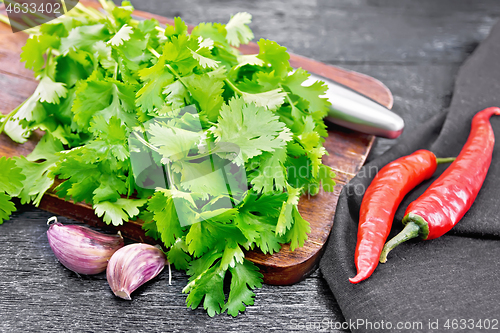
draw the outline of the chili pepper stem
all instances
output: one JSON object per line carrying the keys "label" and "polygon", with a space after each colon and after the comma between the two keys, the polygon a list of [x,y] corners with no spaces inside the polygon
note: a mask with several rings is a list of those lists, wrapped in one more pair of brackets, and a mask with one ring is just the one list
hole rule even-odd
{"label": "chili pepper stem", "polygon": [[408,222],[402,231],[385,244],[382,250],[379,261],[384,264],[387,260],[387,256],[390,251],[398,245],[410,239],[418,237],[422,228],[416,223],[414,222]]}
{"label": "chili pepper stem", "polygon": [[453,157],[448,157],[450,158],[436,158],[436,161],[438,165],[441,164],[448,163],[452,163],[457,158]]}

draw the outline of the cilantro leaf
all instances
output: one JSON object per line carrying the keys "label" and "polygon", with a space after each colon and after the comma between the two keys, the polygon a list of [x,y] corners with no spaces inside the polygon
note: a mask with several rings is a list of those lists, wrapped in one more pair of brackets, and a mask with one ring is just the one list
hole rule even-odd
{"label": "cilantro leaf", "polygon": [[320,166],[322,165],[322,158],[326,153],[326,149],[322,145],[323,140],[320,135],[319,131],[317,130],[318,126],[311,115],[304,117],[304,126],[302,127],[300,136],[298,136],[300,144],[304,147],[310,160],[312,164],[312,176],[315,177],[318,175]]}
{"label": "cilantro leaf", "polygon": [[333,171],[331,167],[325,165],[321,165],[320,168],[319,172],[319,176],[322,186],[323,190],[326,192],[333,192],[337,183],[334,180],[334,179],[336,175],[334,171]]}
{"label": "cilantro leaf", "polygon": [[205,74],[200,75],[194,74],[184,78],[188,89],[193,99],[198,103],[200,111],[200,115],[206,114],[209,121],[216,121],[221,107],[224,101],[223,96],[223,88],[224,84],[222,79],[216,76]]}
{"label": "cilantro leaf", "polygon": [[301,193],[301,188],[294,188],[288,185],[287,187],[288,198],[286,202],[283,202],[282,208],[280,213],[276,227],[276,235],[284,235],[292,226],[294,219],[293,210],[298,204]]}
{"label": "cilantro leaf", "polygon": [[260,39],[257,43],[259,46],[259,53],[257,57],[266,63],[271,65],[270,67],[272,71],[274,71],[276,76],[284,78],[289,75],[288,74],[292,69],[289,62],[290,56],[287,52],[285,47],[279,45],[276,42],[264,39]]}
{"label": "cilantro leaf", "polygon": [[287,156],[286,148],[281,148],[272,153],[265,153],[260,160],[259,167],[255,172],[256,174],[251,181],[255,191],[258,192],[269,193],[275,191],[282,191],[286,186],[286,170],[284,166]]}
{"label": "cilantro leaf", "polygon": [[74,17],[65,15],[62,15],[40,26],[40,30],[43,34],[48,36],[67,37],[70,31],[74,28],[85,24],[89,24],[90,20],[87,18],[82,16],[78,17]]}
{"label": "cilantro leaf", "polygon": [[31,134],[33,129],[31,124],[43,121],[47,115],[45,108],[39,101],[37,97],[33,94],[12,112],[16,113],[9,119],[4,128],[5,133],[14,141],[20,143],[25,143]]}
{"label": "cilantro leaf", "polygon": [[71,49],[75,50],[78,49],[87,51],[91,51],[92,46],[96,43],[100,41],[107,40],[110,36],[105,24],[95,24],[93,25],[88,25],[76,27],[72,29],[67,37],[61,38],[61,44],[59,50],[61,54],[67,54]]}
{"label": "cilantro leaf", "polygon": [[94,151],[84,146],[63,152],[62,159],[53,169],[52,173],[60,179],[65,180],[55,188],[59,197],[68,199],[72,199],[76,202],[82,202],[93,203],[93,193],[99,186],[100,171]]}
{"label": "cilantro leaf", "polygon": [[54,175],[49,171],[61,160],[57,153],[63,149],[62,144],[57,140],[53,138],[50,134],[45,134],[35,148],[31,154],[26,157],[22,156],[13,158],[18,168],[22,169],[26,178],[22,181],[23,187],[18,196],[23,204],[31,202],[36,206],[38,206],[44,194],[54,184]]}
{"label": "cilantro leaf", "polygon": [[192,50],[197,50],[199,45],[198,40],[185,34],[181,34],[183,35],[171,36],[169,41],[166,42],[163,48],[163,53],[162,55],[170,66],[176,74],[182,76],[184,76],[192,73],[195,67],[199,66],[199,62],[193,57]]}
{"label": "cilantro leaf", "polygon": [[252,212],[271,217],[278,217],[280,213],[283,202],[288,198],[288,194],[283,192],[276,192],[265,194],[260,193],[253,191],[249,191],[243,202],[243,204],[240,208],[240,211]]}
{"label": "cilantro leaf", "polygon": [[204,273],[209,270],[216,261],[221,258],[222,254],[216,251],[211,251],[201,257],[190,262],[187,272],[190,277],[189,280],[190,283],[184,288],[183,292],[187,292],[191,290],[196,279]]}
{"label": "cilantro leaf", "polygon": [[174,76],[170,72],[166,66],[166,58],[162,55],[156,64],[150,68],[142,69],[139,73],[141,80],[146,83],[137,93],[136,104],[146,113],[151,111],[155,108],[161,108],[165,101],[164,102],[163,90],[166,86],[174,81]]}
{"label": "cilantro leaf", "polygon": [[324,82],[318,81],[315,82],[311,85],[307,86],[303,86],[304,81],[308,79],[310,75],[303,69],[299,68],[291,75],[286,78],[283,83],[291,92],[306,102],[307,108],[311,114],[313,114],[315,119],[321,119],[327,115],[329,109],[330,103],[327,98],[322,97],[326,92],[328,88]]}
{"label": "cilantro leaf", "polygon": [[186,236],[186,244],[188,245],[189,253],[195,257],[199,257],[206,253],[210,248],[214,245],[215,241],[213,237],[210,233],[209,227],[207,221],[200,221],[200,222],[192,224]]}
{"label": "cilantro leaf", "polygon": [[247,211],[241,211],[235,218],[235,224],[241,231],[251,244],[255,243],[260,250],[265,254],[269,253],[272,254],[279,251],[281,248],[280,244],[285,242],[285,238],[275,234],[276,226],[272,224],[270,217],[256,215]]}
{"label": "cilantro leaf", "polygon": [[36,35],[30,36],[22,48],[21,61],[26,63],[26,68],[34,71],[35,73],[41,70],[45,63],[44,54],[51,48],[59,48],[59,38],[55,36],[47,34],[43,34],[41,35]]}
{"label": "cilantro leaf", "polygon": [[22,190],[23,186],[23,182],[26,178],[22,172],[23,170],[17,166],[14,159],[9,159],[4,156],[0,158],[0,170],[3,170],[0,176],[0,224],[2,224],[4,220],[8,219],[11,214],[16,210],[15,205],[10,200],[12,196],[17,196]]}
{"label": "cilantro leaf", "polygon": [[258,54],[250,54],[248,55],[240,55],[237,57],[238,65],[234,68],[237,69],[246,65],[250,65],[259,66],[265,65],[263,60],[258,58]]}
{"label": "cilantro leaf", "polygon": [[168,261],[174,265],[176,269],[183,270],[187,269],[191,260],[191,258],[188,253],[188,249],[183,238],[178,238],[174,244],[173,244],[168,253]]}
{"label": "cilantro leaf", "polygon": [[132,5],[129,1],[122,1],[121,5],[120,7],[116,6],[113,5],[112,8],[111,13],[114,19],[117,21],[118,25],[121,25],[129,23],[132,17],[132,16],[134,9]]}
{"label": "cilantro leaf", "polygon": [[81,130],[88,130],[92,118],[96,115],[101,115],[105,120],[109,120],[113,116],[121,120],[125,124],[130,127],[136,125],[135,104],[135,88],[129,85],[110,78],[104,79],[95,73],[78,87],[75,100],[72,109],[75,121]]}
{"label": "cilantro leaf", "polygon": [[283,131],[285,124],[281,123],[275,115],[270,111],[250,103],[246,103],[240,98],[233,98],[228,103],[223,105],[221,111],[218,124],[211,130],[216,137],[218,142],[230,142],[237,145],[241,150],[244,161],[261,154],[265,151],[272,152],[285,146],[287,143],[278,136]]}
{"label": "cilantro leaf", "polygon": [[112,45],[113,46],[118,46],[123,45],[124,41],[128,41],[131,37],[130,36],[133,32],[133,28],[125,24],[120,29],[107,43]]}
{"label": "cilantro leaf", "polygon": [[186,104],[190,99],[189,93],[185,86],[181,83],[182,82],[178,80],[168,85],[167,85],[163,92],[164,95],[166,95],[166,101],[168,105],[169,105],[171,109],[177,109],[182,107],[186,105]]}
{"label": "cilantro leaf", "polygon": [[200,142],[202,137],[202,133],[181,128],[177,128],[161,123],[154,123],[149,126],[149,132],[151,136],[150,140],[151,144],[159,147],[158,151],[165,159],[179,159],[182,157],[186,157],[191,149],[195,147],[196,143]]}
{"label": "cilantro leaf", "polygon": [[125,182],[116,175],[104,173],[100,175],[99,180],[100,185],[93,191],[93,199],[94,203],[99,203],[105,201],[115,201],[120,199],[120,195],[123,195],[127,193],[127,188]]}
{"label": "cilantro leaf", "polygon": [[103,41],[98,41],[93,45],[91,50],[95,60],[95,64],[100,63],[102,67],[109,70],[114,69],[117,65],[117,63],[112,56],[112,48]]}
{"label": "cilantro leaf", "polygon": [[66,84],[60,82],[56,82],[52,80],[49,76],[43,76],[38,85],[34,93],[35,98],[39,99],[41,102],[45,102],[53,104],[57,104],[60,102],[60,98],[66,98],[67,94]]}
{"label": "cilantro leaf", "polygon": [[252,290],[253,289],[262,287],[263,275],[259,272],[257,267],[251,262],[246,260],[237,264],[233,267],[228,268],[231,274],[231,281],[229,297],[222,311],[227,311],[227,313],[235,317],[241,312],[245,311],[246,306],[254,304],[254,299],[255,295]]}
{"label": "cilantro leaf", "polygon": [[137,200],[120,198],[114,202],[106,201],[94,204],[93,209],[94,207],[95,212],[98,217],[102,217],[105,223],[110,224],[117,226],[122,225],[123,223],[136,216],[140,213],[139,208],[145,204],[148,200],[142,199]]}
{"label": "cilantro leaf", "polygon": [[26,178],[22,172],[22,169],[16,166],[16,163],[14,159],[9,159],[4,156],[0,158],[0,169],[2,172],[0,175],[0,192],[6,192],[13,196],[17,196],[21,191],[23,186],[23,182]]}
{"label": "cilantro leaf", "polygon": [[161,236],[162,241],[166,247],[170,247],[180,237],[184,235],[183,231],[177,217],[177,212],[172,197],[166,196],[164,192],[159,191],[155,193],[153,197],[148,200],[148,210],[154,214],[154,221],[156,221],[156,227]]}
{"label": "cilantro leaf", "polygon": [[10,201],[11,197],[8,195],[2,192],[0,192],[0,224],[4,224],[2,223],[9,218],[12,213],[16,210],[15,205]]}
{"label": "cilantro leaf", "polygon": [[242,264],[244,259],[244,254],[240,247],[237,245],[231,246],[234,244],[227,244],[224,250],[223,255],[220,262],[220,266],[222,270],[226,270],[231,267],[233,267],[233,268],[238,264]]}
{"label": "cilantro leaf", "polygon": [[32,132],[32,128],[23,128],[23,127],[18,120],[10,119],[5,123],[5,124],[3,129],[4,133],[10,137],[13,141],[21,144],[25,143],[29,138]]}
{"label": "cilantro leaf", "polygon": [[165,36],[170,37],[176,35],[183,35],[187,34],[188,28],[186,24],[184,22],[180,17],[175,17],[174,20],[174,25],[167,25],[166,29],[165,30]]}
{"label": "cilantro leaf", "polygon": [[209,38],[214,41],[218,45],[224,47],[228,47],[229,45],[226,39],[227,32],[226,31],[226,27],[224,24],[216,23],[202,22],[194,28],[191,34],[193,36],[198,37],[200,36],[204,38]]}
{"label": "cilantro leaf", "polygon": [[[79,60],[75,58],[74,52],[70,52],[67,56],[60,56],[56,58],[57,64],[55,70],[55,82],[65,83],[65,88],[68,89],[67,95],[70,99],[74,98],[73,93],[70,89],[75,86],[78,81],[87,79],[91,73],[90,63],[84,63],[82,64]],[[63,104],[64,102],[60,103]]]}
{"label": "cilantro leaf", "polygon": [[284,101],[286,94],[281,88],[268,91],[259,93],[254,93],[242,92],[242,96],[244,100],[248,103],[255,103],[255,105],[268,108],[268,109],[273,110],[279,107]]}
{"label": "cilantro leaf", "polygon": [[201,194],[203,198],[208,199],[210,195],[213,197],[217,197],[223,195],[229,195],[228,188],[229,182],[226,178],[233,176],[224,171],[224,167],[227,163],[227,160],[221,159],[214,156],[212,158],[199,162],[194,163],[187,161],[180,163],[182,169],[182,173],[180,181],[180,185],[185,189],[191,192]]}
{"label": "cilantro leaf", "polygon": [[240,12],[231,17],[230,21],[226,24],[226,33],[227,31],[226,39],[232,46],[239,47],[240,44],[247,44],[254,36],[251,30],[247,25],[251,23],[252,16],[248,13],[244,12]]}
{"label": "cilantro leaf", "polygon": [[125,161],[130,155],[127,148],[128,131],[126,126],[122,124],[121,120],[115,116],[107,119],[101,114],[94,116],[90,124],[90,131],[96,136],[96,140],[92,141],[87,144],[87,147],[94,149],[101,155],[109,156],[108,153],[118,160],[121,161]]}
{"label": "cilantro leaf", "polygon": [[191,53],[193,57],[199,64],[202,68],[209,68],[213,69],[217,68],[220,63],[221,62],[210,58],[211,54],[210,50],[213,49],[214,41],[209,38],[205,39],[201,37],[198,37],[199,46],[197,50],[190,49]]}
{"label": "cilantro leaf", "polygon": [[307,234],[311,232],[309,222],[302,218],[296,206],[294,206],[292,213],[294,221],[292,226],[285,236],[288,242],[290,242],[290,250],[293,251],[299,247],[303,246],[308,237]]}
{"label": "cilantro leaf", "polygon": [[220,314],[225,302],[225,296],[223,290],[223,285],[225,273],[227,271],[220,269],[219,264],[216,264],[204,272],[188,285],[189,287],[193,282],[193,284],[189,290],[189,294],[186,299],[187,306],[196,309],[203,299],[203,305],[209,316],[213,317],[216,314]]}

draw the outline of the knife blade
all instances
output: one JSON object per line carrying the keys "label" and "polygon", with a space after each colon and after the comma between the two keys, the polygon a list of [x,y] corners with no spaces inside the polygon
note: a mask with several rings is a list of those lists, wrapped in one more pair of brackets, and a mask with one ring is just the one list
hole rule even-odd
{"label": "knife blade", "polygon": [[357,92],[336,82],[311,73],[310,77],[302,84],[307,87],[317,81],[322,81],[326,83],[328,89],[324,96],[330,101],[331,105],[328,115],[326,119],[331,122],[344,127],[364,133],[386,138],[395,139],[403,132],[404,126],[404,120],[398,115],[380,104]]}

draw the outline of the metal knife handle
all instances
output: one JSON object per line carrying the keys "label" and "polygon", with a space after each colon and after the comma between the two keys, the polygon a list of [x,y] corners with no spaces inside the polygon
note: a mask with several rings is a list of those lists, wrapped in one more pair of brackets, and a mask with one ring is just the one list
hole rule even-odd
{"label": "metal knife handle", "polygon": [[388,109],[361,94],[339,84],[311,73],[310,78],[304,82],[304,85],[309,85],[316,81],[322,81],[327,84],[328,89],[324,97],[328,98],[332,105],[328,114],[327,119],[333,123],[364,133],[392,139],[397,138],[403,132],[404,126],[404,122],[401,117]]}

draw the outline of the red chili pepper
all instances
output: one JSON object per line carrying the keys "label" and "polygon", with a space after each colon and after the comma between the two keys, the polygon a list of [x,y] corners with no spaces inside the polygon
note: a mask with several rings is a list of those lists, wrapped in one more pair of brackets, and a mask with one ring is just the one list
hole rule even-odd
{"label": "red chili pepper", "polygon": [[425,240],[438,238],[453,228],[469,209],[475,200],[487,174],[491,162],[495,139],[493,131],[489,120],[492,115],[500,115],[500,107],[490,107],[476,114],[472,120],[471,131],[467,141],[456,159],[430,187],[417,199],[408,206],[403,219],[404,229],[385,245],[380,257],[380,262],[385,262],[389,251],[406,240],[419,236]]}
{"label": "red chili pepper", "polygon": [[395,212],[405,195],[416,186],[433,175],[439,163],[449,162],[454,159],[437,159],[433,153],[427,150],[419,150],[412,154],[400,158],[383,167],[377,174],[365,192],[360,209],[360,216],[355,257],[355,262],[357,270],[357,275],[349,279],[351,283],[358,283],[369,277],[377,267],[381,252],[391,228]]}

